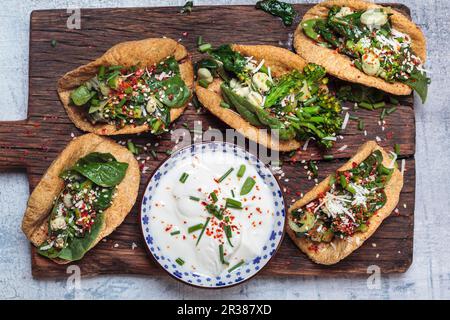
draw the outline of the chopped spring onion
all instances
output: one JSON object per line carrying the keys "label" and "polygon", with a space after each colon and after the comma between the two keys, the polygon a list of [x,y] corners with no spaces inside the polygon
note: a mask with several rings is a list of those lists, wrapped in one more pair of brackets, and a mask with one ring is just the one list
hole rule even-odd
{"label": "chopped spring onion", "polygon": [[197,246],[199,242],[202,237],[207,226],[209,223],[210,219],[209,216],[206,220],[206,221],[203,227],[198,239],[197,238],[196,246]]}
{"label": "chopped spring onion", "polygon": [[398,155],[400,155],[400,144],[395,144],[394,147],[394,152]]}
{"label": "chopped spring onion", "polygon": [[218,198],[215,192],[211,192],[210,195],[211,198],[214,203],[216,203],[218,200]]}
{"label": "chopped spring onion", "polygon": [[180,258],[178,258],[175,260],[177,264],[181,266],[184,265],[185,261],[182,259]]}
{"label": "chopped spring onion", "polygon": [[198,48],[198,51],[202,53],[203,53],[211,49],[212,47],[213,46],[209,43],[205,43],[201,44]]}
{"label": "chopped spring onion", "polygon": [[221,107],[224,108],[229,109],[230,107],[231,106],[227,103],[223,101],[221,101],[220,104]]}
{"label": "chopped spring onion", "polygon": [[358,130],[362,131],[363,130],[364,130],[365,125],[363,120],[359,120],[358,125]]}
{"label": "chopped spring onion", "polygon": [[324,155],[323,158],[324,160],[329,161],[334,159],[334,156],[330,154],[326,154],[328,155]]}
{"label": "chopped spring onion", "polygon": [[246,168],[246,166],[245,165],[241,165],[237,173],[237,177],[241,178],[245,174]]}
{"label": "chopped spring onion", "polygon": [[185,183],[189,175],[189,173],[188,175],[185,171],[181,176],[179,180],[181,183]]}
{"label": "chopped spring onion", "polygon": [[135,145],[132,141],[128,141],[127,143],[127,147],[130,152],[135,155],[137,155],[139,153],[137,147]]}
{"label": "chopped spring onion", "polygon": [[241,202],[230,198],[226,198],[226,207],[236,209],[243,209],[242,204]]}
{"label": "chopped spring onion", "polygon": [[208,88],[209,84],[207,80],[203,79],[199,79],[201,80],[198,80],[198,84],[204,88]]}
{"label": "chopped spring onion", "polygon": [[231,247],[233,247],[233,244],[232,244],[230,239],[232,238],[232,230],[230,225],[225,225],[224,228],[225,234],[227,238],[227,240]]}
{"label": "chopped spring onion", "polygon": [[192,226],[188,228],[188,233],[192,233],[196,231],[200,230],[205,226],[201,223],[198,224],[193,226]]}
{"label": "chopped spring onion", "polygon": [[246,195],[251,192],[251,191],[256,183],[256,182],[253,178],[249,177],[247,177],[241,189],[240,193],[241,197],[242,195]]}
{"label": "chopped spring onion", "polygon": [[386,103],[384,102],[381,102],[373,104],[373,108],[376,109],[378,109],[386,106]]}
{"label": "chopped spring onion", "polygon": [[203,40],[202,36],[198,36],[197,39],[197,46],[199,46],[203,44]]}
{"label": "chopped spring onion", "polygon": [[242,266],[245,262],[246,261],[242,260],[235,265],[229,269],[228,270],[229,274],[230,273]]}
{"label": "chopped spring onion", "polygon": [[177,230],[170,233],[170,235],[173,235],[171,236],[176,235],[180,234],[180,232],[181,231]]}
{"label": "chopped spring onion", "polygon": [[220,260],[222,264],[228,264],[226,265],[230,264],[226,261],[225,260],[224,255],[223,244],[220,244],[219,246],[219,250]]}
{"label": "chopped spring onion", "polygon": [[189,199],[194,201],[198,201],[196,202],[200,201],[200,198],[192,196],[190,196]]}
{"label": "chopped spring onion", "polygon": [[230,168],[227,172],[224,172],[226,173],[222,175],[217,181],[219,183],[226,179],[230,173],[234,170],[234,168]]}
{"label": "chopped spring onion", "polygon": [[234,198],[235,196],[234,190],[231,190],[232,197]]}
{"label": "chopped spring onion", "polygon": [[393,113],[397,110],[397,107],[394,107],[390,108],[386,110],[386,114],[389,115]]}

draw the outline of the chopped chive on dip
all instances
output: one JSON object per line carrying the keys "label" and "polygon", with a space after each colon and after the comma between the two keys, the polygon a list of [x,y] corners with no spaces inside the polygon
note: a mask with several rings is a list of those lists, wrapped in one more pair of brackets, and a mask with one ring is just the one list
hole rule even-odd
{"label": "chopped chive on dip", "polygon": [[228,198],[226,198],[226,207],[229,208],[238,209],[242,209],[242,203],[239,201],[234,199]]}
{"label": "chopped chive on dip", "polygon": [[181,183],[185,183],[189,175],[189,173],[188,175],[185,171],[181,176],[179,180]]}
{"label": "chopped chive on dip", "polygon": [[170,233],[170,235],[173,235],[171,236],[176,235],[180,234],[180,232],[181,231],[177,230]]}
{"label": "chopped chive on dip", "polygon": [[189,199],[194,201],[198,201],[196,202],[200,201],[200,198],[192,196],[190,196]]}
{"label": "chopped chive on dip", "polygon": [[225,180],[231,173],[234,169],[235,168],[231,168],[226,172],[224,172],[226,173],[222,175],[217,181],[219,183]]}
{"label": "chopped chive on dip", "polygon": [[251,192],[251,191],[256,183],[256,182],[253,178],[249,177],[247,177],[241,189],[240,194],[241,196],[246,195]]}
{"label": "chopped chive on dip", "polygon": [[211,198],[214,203],[218,201],[218,198],[215,192],[211,192],[210,195]]}
{"label": "chopped chive on dip", "polygon": [[224,253],[223,244],[220,244],[219,247],[219,254],[221,263],[224,264],[228,265],[229,264],[225,259]]}
{"label": "chopped chive on dip", "polygon": [[200,234],[197,240],[196,245],[197,246],[204,233],[206,228],[208,225],[211,218],[209,216],[206,220],[205,224],[203,226]]}
{"label": "chopped chive on dip", "polygon": [[242,260],[235,265],[229,269],[228,270],[229,274],[230,273],[237,269],[246,263],[244,262],[246,261]]}
{"label": "chopped chive on dip", "polygon": [[192,233],[194,232],[202,229],[204,225],[201,223],[198,224],[193,226],[192,226],[188,228],[188,233]]}
{"label": "chopped chive on dip", "polygon": [[241,165],[237,173],[237,178],[238,176],[240,178],[244,176],[246,170],[246,166],[245,165]]}
{"label": "chopped chive on dip", "polygon": [[181,258],[178,258],[175,260],[177,264],[181,266],[184,265],[185,261]]}

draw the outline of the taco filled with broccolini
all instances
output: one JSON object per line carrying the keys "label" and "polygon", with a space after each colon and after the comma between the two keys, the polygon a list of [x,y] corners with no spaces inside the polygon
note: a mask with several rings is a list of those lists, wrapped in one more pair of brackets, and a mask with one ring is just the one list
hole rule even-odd
{"label": "taco filled with broccolini", "polygon": [[328,73],[344,80],[357,83],[376,88],[395,95],[409,95],[414,89],[425,102],[430,81],[426,74],[424,67],[426,56],[426,40],[420,28],[404,15],[390,8],[358,0],[330,0],[319,4],[310,9],[304,16],[295,33],[294,46],[298,54],[309,62],[316,63],[325,67]]}
{"label": "taco filled with broccolini", "polygon": [[363,244],[377,229],[385,218],[387,218],[396,207],[403,184],[403,176],[396,167],[395,157],[391,157],[373,141],[368,141],[360,147],[354,157],[297,201],[289,208],[287,218],[287,232],[296,245],[310,258],[316,263],[328,265],[335,264],[349,255]]}
{"label": "taco filled with broccolini", "polygon": [[321,146],[325,148],[331,147],[342,124],[340,103],[328,90],[325,69],[315,64],[308,64],[297,55],[285,49],[264,45],[237,45],[224,45],[208,50],[208,57],[198,62],[196,66],[197,73],[196,94],[201,104],[216,116],[246,137],[269,148],[282,151],[291,151],[299,148],[302,140],[313,139]]}
{"label": "taco filled with broccolini", "polygon": [[192,97],[193,73],[191,60],[185,47],[172,39],[164,38],[156,38],[137,41],[123,42],[112,47],[101,57],[66,74],[58,82],[58,92],[61,100],[70,118],[79,129],[103,135],[129,134],[150,131],[154,134],[158,134],[168,130],[169,124],[182,114]]}
{"label": "taco filled with broccolini", "polygon": [[112,140],[93,134],[88,134],[76,138],[70,143],[53,162],[36,187],[29,198],[21,229],[36,248],[38,253],[60,264],[67,263],[80,259],[103,238],[107,236],[120,225],[134,204],[137,196],[140,178],[139,166],[132,153]]}

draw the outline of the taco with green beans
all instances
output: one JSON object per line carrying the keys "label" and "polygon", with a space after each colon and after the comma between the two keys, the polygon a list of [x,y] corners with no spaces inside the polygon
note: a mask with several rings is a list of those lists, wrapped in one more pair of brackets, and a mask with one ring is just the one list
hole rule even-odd
{"label": "taco with green beans", "polygon": [[355,156],[333,174],[329,176],[300,199],[289,208],[287,218],[287,232],[296,245],[310,258],[316,263],[327,265],[335,264],[349,255],[363,244],[377,229],[385,218],[387,218],[396,207],[403,184],[403,177],[396,165],[396,157],[391,157],[373,141],[368,141],[359,148]]}
{"label": "taco with green beans", "polygon": [[172,39],[164,38],[151,38],[145,40],[125,42],[115,45],[99,58],[68,73],[61,78],[58,83],[58,90],[59,96],[70,118],[76,126],[82,130],[102,135],[132,134],[147,131],[157,134],[167,131],[170,123],[180,116],[188,104],[192,96],[193,78],[193,72],[191,60],[185,47]]}
{"label": "taco with green beans", "polygon": [[291,151],[299,148],[302,140],[313,139],[321,146],[325,148],[331,147],[342,124],[340,103],[328,90],[325,69],[315,64],[308,64],[297,55],[285,49],[266,45],[237,45],[223,45],[217,48],[208,50],[208,57],[198,62],[196,66],[197,71],[196,94],[202,105],[220,119],[246,137],[269,148],[282,151]]}
{"label": "taco with green beans", "polygon": [[137,196],[140,178],[139,166],[132,153],[112,140],[93,134],[86,134],[75,139],[66,147],[48,169],[30,196],[22,224],[22,230],[36,248],[38,253],[60,264],[68,263],[80,259],[103,238],[107,236],[119,226],[133,206]]}
{"label": "taco with green beans", "polygon": [[393,9],[358,0],[329,0],[312,7],[304,16],[294,35],[294,46],[297,53],[306,60],[323,66],[329,74],[350,82],[353,82],[376,88],[395,95],[410,95],[413,89],[425,102],[430,81],[424,68],[426,57],[426,40],[420,28],[404,15]]}

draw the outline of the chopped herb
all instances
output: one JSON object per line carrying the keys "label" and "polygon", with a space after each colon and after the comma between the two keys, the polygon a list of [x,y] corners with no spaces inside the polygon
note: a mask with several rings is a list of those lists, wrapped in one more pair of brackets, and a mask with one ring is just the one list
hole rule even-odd
{"label": "chopped herb", "polygon": [[157,153],[153,150],[151,150],[150,153],[155,160],[157,160]]}
{"label": "chopped herb", "polygon": [[391,104],[397,105],[399,104],[399,100],[391,96],[389,96],[389,100]]}
{"label": "chopped herb", "polygon": [[57,43],[58,42],[54,39],[52,39],[51,41],[51,45],[54,49],[56,47]]}
{"label": "chopped herb", "polygon": [[204,88],[208,88],[209,84],[209,82],[205,79],[200,79],[199,81],[198,79],[198,84]]}
{"label": "chopped herb", "polygon": [[181,266],[184,265],[185,261],[183,259],[179,258],[178,258],[174,261],[177,261],[175,262]]}
{"label": "chopped herb", "polygon": [[383,120],[385,118],[386,114],[386,109],[383,109],[380,115],[380,120]]}
{"label": "chopped herb", "polygon": [[197,46],[199,46],[203,44],[203,40],[202,36],[198,36],[197,39]]}
{"label": "chopped herb", "polygon": [[221,107],[224,108],[229,109],[230,107],[231,106],[227,103],[223,101],[221,101],[220,104]]}
{"label": "chopped herb", "polygon": [[245,262],[246,261],[242,260],[235,265],[229,269],[228,270],[229,274],[230,273],[235,270],[242,266]]}
{"label": "chopped herb", "polygon": [[235,169],[233,168],[231,168],[216,181],[219,183],[220,183],[227,178],[230,173]]}
{"label": "chopped herb", "polygon": [[205,43],[203,44],[198,47],[198,51],[202,53],[204,53],[212,48],[212,45],[209,43]]}
{"label": "chopped herb", "polygon": [[329,161],[334,159],[334,156],[329,154],[325,155],[323,157],[324,160]]}
{"label": "chopped herb", "polygon": [[400,155],[400,144],[395,144],[394,147],[394,152],[398,155]]}
{"label": "chopped herb", "polygon": [[372,104],[365,102],[361,102],[358,104],[359,106],[360,107],[367,110],[373,110],[374,108]]}
{"label": "chopped herb", "polygon": [[233,189],[232,188],[231,192],[233,199],[235,196],[235,194]]}
{"label": "chopped herb", "polygon": [[397,110],[397,107],[394,107],[390,108],[386,110],[386,114],[389,115],[393,113]]}
{"label": "chopped herb", "polygon": [[317,177],[318,175],[318,168],[315,162],[311,160],[310,160],[308,164],[308,166],[311,172],[313,177]]}
{"label": "chopped herb", "polygon": [[180,12],[181,13],[191,13],[193,8],[193,1],[187,1],[182,8]]}
{"label": "chopped herb", "polygon": [[174,231],[169,234],[173,236],[174,235],[176,235],[180,234],[180,231],[178,230],[176,231]]}
{"label": "chopped herb", "polygon": [[251,192],[256,182],[253,178],[249,177],[247,177],[241,189],[240,193],[241,197],[242,195],[246,195]]}
{"label": "chopped herb", "polygon": [[245,174],[246,168],[246,166],[245,165],[241,165],[237,173],[237,177],[241,178]]}
{"label": "chopped herb", "polygon": [[207,211],[218,219],[221,220],[223,219],[223,211],[220,209],[219,209],[217,205],[212,204],[208,204],[206,207],[206,209]]}
{"label": "chopped herb", "polygon": [[206,220],[206,221],[203,227],[198,239],[197,238],[196,246],[197,246],[199,242],[202,237],[207,226],[209,223],[210,219],[209,216]]}
{"label": "chopped herb", "polygon": [[234,247],[233,244],[232,244],[230,239],[232,238],[232,230],[230,225],[225,225],[224,228],[225,234],[227,238],[227,240],[231,247]]}
{"label": "chopped herb", "polygon": [[386,104],[383,100],[382,102],[376,103],[373,104],[373,109],[378,109],[386,106]]}
{"label": "chopped herb", "polygon": [[128,141],[127,143],[127,147],[130,152],[135,155],[137,155],[139,153],[138,149],[132,141]]}
{"label": "chopped herb", "polygon": [[219,246],[219,250],[220,260],[222,264],[224,264],[228,265],[229,263],[226,261],[225,260],[224,255],[223,244],[220,244]]}
{"label": "chopped herb", "polygon": [[358,125],[358,130],[362,131],[363,130],[364,130],[365,125],[363,120],[359,120]]}
{"label": "chopped herb", "polygon": [[189,173],[188,175],[185,171],[181,176],[179,180],[181,183],[185,183],[189,175]]}
{"label": "chopped herb", "polygon": [[198,224],[193,226],[192,226],[188,228],[188,233],[192,233],[199,230],[203,228],[205,226],[201,223]]}
{"label": "chopped herb", "polygon": [[189,199],[194,201],[198,201],[196,202],[200,201],[200,198],[192,196],[190,196]]}
{"label": "chopped herb", "polygon": [[215,192],[211,192],[210,195],[211,198],[214,203],[216,203],[218,200],[218,198]]}
{"label": "chopped herb", "polygon": [[226,207],[229,208],[238,209],[242,209],[242,203],[239,201],[234,199],[228,198],[226,198]]}
{"label": "chopped herb", "polygon": [[350,115],[349,118],[351,120],[356,120],[354,121],[359,120],[359,117],[358,116]]}
{"label": "chopped herb", "polygon": [[165,153],[170,156],[172,154],[172,150],[166,150]]}

